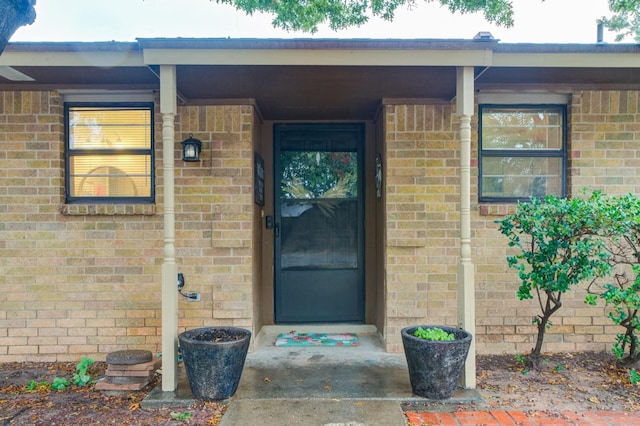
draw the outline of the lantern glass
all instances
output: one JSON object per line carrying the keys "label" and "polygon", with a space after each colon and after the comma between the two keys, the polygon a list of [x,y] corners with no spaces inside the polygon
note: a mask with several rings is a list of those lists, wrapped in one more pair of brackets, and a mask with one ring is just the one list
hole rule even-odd
{"label": "lantern glass", "polygon": [[192,162],[199,161],[199,156],[201,148],[201,143],[199,140],[195,139],[190,135],[188,139],[182,142],[183,148],[183,161]]}

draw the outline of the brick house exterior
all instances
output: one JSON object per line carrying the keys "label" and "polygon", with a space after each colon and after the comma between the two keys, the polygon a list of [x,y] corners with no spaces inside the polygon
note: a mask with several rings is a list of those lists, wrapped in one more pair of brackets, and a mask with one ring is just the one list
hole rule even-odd
{"label": "brick house exterior", "polygon": [[[371,165],[378,154],[383,160],[382,196],[376,198],[373,167],[366,168],[367,291],[363,324],[374,324],[389,352],[402,351],[399,329],[415,323],[455,325],[459,320],[459,259],[461,247],[461,122],[456,96],[407,96],[405,91],[379,93],[375,110],[357,117],[276,112],[281,103],[276,95],[272,105],[258,97],[217,98],[215,89],[194,100],[179,101],[174,115],[162,110],[163,81],[157,79],[159,59],[168,49],[195,55],[176,63],[176,74],[202,71],[202,50],[211,49],[211,64],[222,60],[220,44],[183,46],[176,40],[144,40],[134,46],[81,44],[80,50],[97,55],[123,52],[135,58],[112,70],[114,77],[101,76],[77,86],[57,76],[39,85],[0,78],[0,322],[0,361],[74,361],[85,355],[102,360],[109,351],[131,348],[162,352],[163,299],[162,280],[167,244],[175,246],[175,267],[186,276],[186,287],[201,294],[199,303],[176,297],[178,331],[201,326],[230,325],[245,327],[256,333],[274,323],[273,290],[273,230],[264,227],[265,216],[274,214],[273,129],[278,122],[343,121],[364,123],[366,135],[365,163]],[[413,54],[385,67],[414,67],[409,72],[441,72],[442,58],[424,65],[414,63],[416,50],[451,57],[450,67],[471,69],[473,79],[470,148],[470,248],[474,271],[475,340],[477,353],[522,353],[532,348],[536,333],[530,319],[537,313],[536,301],[519,301],[516,295],[517,275],[506,267],[507,244],[494,222],[513,210],[514,203],[478,202],[478,106],[484,93],[517,94],[520,104],[546,93],[567,98],[567,195],[577,194],[582,188],[601,189],[613,195],[640,192],[640,46],[557,46],[537,49],[484,42],[477,50],[472,40],[462,46],[410,46],[379,43],[362,47],[361,54],[376,49],[392,58],[410,47]],[[155,203],[146,204],[65,203],[65,99],[84,93],[102,95],[105,88],[122,92],[145,89],[152,94],[154,103]],[[605,308],[585,305],[583,287],[570,291],[546,339],[544,351],[608,350],[618,330],[605,315]],[[11,44],[0,58],[0,64],[40,76],[45,70],[56,75],[66,65],[38,60],[39,55],[74,52],[78,44]],[[258,65],[314,60],[288,58],[289,46],[235,42],[226,52],[236,74],[251,62],[240,55],[269,49],[276,59],[255,59]],[[319,55],[336,70],[353,65],[375,67],[360,59],[340,56],[352,45],[306,41],[293,53]],[[167,141],[172,139],[174,164],[175,238],[166,238],[165,167]],[[265,205],[254,203],[254,153],[265,158]],[[182,162],[180,142],[192,135],[203,142],[200,163]],[[68,66],[70,78],[103,71],[73,61]],[[493,51],[496,75],[490,65],[456,60],[458,54],[484,58]],[[131,69],[151,75],[128,83],[126,71]],[[554,55],[559,48],[575,52],[574,64],[563,63],[569,54]],[[541,57],[552,58],[553,65],[533,66]],[[510,62],[510,57],[528,62],[519,69]],[[177,95],[190,88],[179,78]],[[613,59],[608,64],[598,56],[609,53]],[[445,78],[440,84],[456,87]],[[184,63],[193,60],[193,71]]]}

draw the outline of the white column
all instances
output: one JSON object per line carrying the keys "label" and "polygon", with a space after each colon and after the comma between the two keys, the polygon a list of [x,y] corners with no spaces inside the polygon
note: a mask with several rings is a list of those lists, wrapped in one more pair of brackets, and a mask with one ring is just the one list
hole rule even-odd
{"label": "white column", "polygon": [[164,204],[164,256],[162,270],[162,390],[172,392],[177,389],[177,348],[178,310],[177,267],[175,257],[175,204],[174,191],[175,179],[174,172],[175,118],[177,110],[176,95],[176,71],[175,66],[160,66],[160,110],[162,117]]}
{"label": "white column", "polygon": [[471,196],[470,179],[471,147],[471,118],[474,112],[474,67],[458,67],[457,72],[457,86],[456,111],[459,117],[460,149],[460,257],[457,272],[458,326],[472,334],[473,338],[462,379],[462,386],[469,389],[475,389],[476,385],[475,314],[475,291],[474,276],[475,270],[471,257],[471,221],[470,212]]}

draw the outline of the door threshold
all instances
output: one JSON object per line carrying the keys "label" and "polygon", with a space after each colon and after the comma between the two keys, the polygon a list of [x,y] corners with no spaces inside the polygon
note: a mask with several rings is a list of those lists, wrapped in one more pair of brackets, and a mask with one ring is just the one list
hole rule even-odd
{"label": "door threshold", "polygon": [[322,324],[312,323],[314,324],[297,324],[269,325],[263,326],[260,332],[275,334],[286,333],[292,331],[303,333],[317,333],[321,332],[334,333],[338,333],[342,332],[349,333],[377,333],[377,329],[375,325],[357,324],[346,323],[344,324],[338,324],[334,323]]}

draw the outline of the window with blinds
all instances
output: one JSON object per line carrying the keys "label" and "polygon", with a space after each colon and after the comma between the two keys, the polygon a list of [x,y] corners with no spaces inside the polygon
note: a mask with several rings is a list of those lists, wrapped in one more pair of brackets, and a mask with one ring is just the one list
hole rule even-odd
{"label": "window with blinds", "polygon": [[66,198],[68,203],[150,203],[154,201],[153,112],[153,104],[65,104],[66,130]]}

